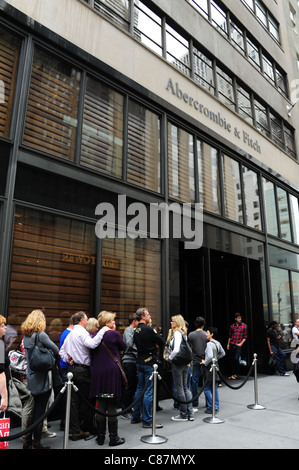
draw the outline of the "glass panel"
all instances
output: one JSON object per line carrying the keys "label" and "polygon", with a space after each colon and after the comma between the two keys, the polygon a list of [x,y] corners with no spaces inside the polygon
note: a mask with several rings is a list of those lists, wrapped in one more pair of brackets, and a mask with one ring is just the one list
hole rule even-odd
{"label": "glass panel", "polygon": [[[274,267],[270,267],[271,287],[272,297],[273,319],[279,323],[279,325],[289,325],[292,319],[291,302],[290,291],[289,278],[288,271]],[[281,347],[286,347],[282,340],[281,344],[280,342]]]}
{"label": "glass panel", "polygon": [[141,2],[137,3],[139,4],[135,4],[134,21],[134,36],[151,49],[158,53],[160,55],[162,55],[162,35],[161,18],[156,15],[148,8]]}
{"label": "glass panel", "polygon": [[293,195],[289,194],[290,208],[291,217],[293,232],[293,242],[299,245],[299,205],[298,198]]}
{"label": "glass panel", "polygon": [[243,0],[244,3],[253,11],[254,11],[254,6],[253,1],[255,0]]}
{"label": "glass panel", "polygon": [[274,184],[271,182],[263,178],[263,190],[265,207],[265,211],[267,228],[267,232],[272,235],[278,236],[278,228],[276,211],[275,194]]}
{"label": "glass panel", "polygon": [[152,317],[153,326],[161,327],[161,245],[159,240],[139,238],[133,239],[103,238],[102,273],[102,283],[101,310],[107,310],[116,312],[117,316],[116,320],[121,331],[125,329],[128,323],[128,318],[131,313],[142,307],[147,307]]}
{"label": "glass panel", "polygon": [[237,26],[235,22],[232,20],[230,20],[230,27],[231,39],[234,45],[235,45],[243,54],[245,50],[244,41],[244,34],[241,28]]}
{"label": "glass panel", "polygon": [[202,141],[198,140],[197,141],[198,174],[200,201],[204,206],[204,210],[219,214],[221,213],[220,182],[219,178],[218,157],[218,151],[214,148]]}
{"label": "glass panel", "polygon": [[270,120],[272,135],[272,140],[278,145],[282,148],[284,148],[283,136],[282,123],[282,119],[270,113]]}
{"label": "glass panel", "polygon": [[227,35],[227,24],[226,13],[212,0],[211,1],[211,20],[213,25],[222,33],[226,35]]}
{"label": "glass panel", "polygon": [[242,167],[244,190],[245,201],[246,215],[246,219],[247,225],[251,227],[259,230],[262,228],[261,219],[260,206],[259,191],[258,178],[256,172],[244,166]]}
{"label": "glass panel", "polygon": [[208,0],[188,0],[204,17],[208,18],[208,6],[207,4]]}
{"label": "glass panel", "polygon": [[237,85],[237,90],[238,110],[239,114],[248,122],[253,125],[253,115],[251,99],[250,93],[248,92],[238,84]]}
{"label": "glass panel", "polygon": [[287,81],[285,72],[279,70],[276,65],[276,72],[277,86],[280,92],[284,94],[286,96],[288,96],[287,89]]}
{"label": "glass panel", "polygon": [[243,218],[242,195],[239,164],[237,161],[236,161],[225,155],[224,154],[222,158],[223,164],[223,174],[224,190],[225,212],[225,216],[233,220],[238,222],[243,223]]}
{"label": "glass panel", "polygon": [[279,187],[277,187],[277,191],[278,211],[278,217],[280,226],[281,234],[281,238],[286,240],[291,241],[291,234],[290,221],[288,205],[288,200],[286,191]]}
{"label": "glass panel", "polygon": [[270,13],[268,13],[269,15],[269,29],[270,33],[274,38],[275,39],[280,43],[279,25],[277,21],[274,19]]}
{"label": "glass panel", "polygon": [[292,129],[289,129],[284,123],[284,135],[286,150],[287,152],[291,157],[296,159],[296,151],[295,144],[294,133]]}
{"label": "glass panel", "polygon": [[169,196],[176,198],[186,203],[190,203],[195,201],[195,188],[194,159],[193,136],[182,129],[170,123],[168,125],[168,166],[169,188]]}
{"label": "glass panel", "polygon": [[128,152],[127,175],[128,181],[154,191],[161,191],[160,182],[160,120],[159,116],[137,103],[130,100],[129,104],[128,121]]}
{"label": "glass panel", "polygon": [[270,81],[274,83],[274,71],[272,62],[263,54],[262,53],[263,70],[264,74]]}
{"label": "glass panel", "polygon": [[264,106],[255,99],[254,102],[254,106],[256,122],[256,126],[259,131],[268,137],[270,137],[269,124],[268,118],[267,111],[266,107]]}
{"label": "glass panel", "polygon": [[75,152],[77,123],[78,104],[80,83],[80,72],[70,64],[41,50],[36,48],[34,56],[27,108],[23,143],[40,150],[50,153],[55,156],[73,161]]}
{"label": "glass panel", "polygon": [[129,29],[129,0],[117,0],[119,1],[111,0],[94,0],[94,9],[102,13],[109,19],[113,21],[127,30]]}
{"label": "glass panel", "polygon": [[0,135],[5,137],[9,136],[10,125],[13,105],[14,94],[17,75],[21,42],[20,38],[17,37],[0,26],[0,103]]}
{"label": "glass panel", "polygon": [[267,15],[266,8],[258,1],[260,0],[255,0],[256,8],[256,14],[257,18],[261,21],[263,25],[267,27]]}
{"label": "glass panel", "polygon": [[120,178],[122,177],[123,126],[123,110],[124,100],[123,96],[113,90],[100,82],[88,77],[87,77],[84,107],[81,152],[81,164],[88,167],[108,174]]}
{"label": "glass panel", "polygon": [[299,318],[299,273],[295,272],[291,272],[292,280],[293,297],[294,313],[294,317],[295,319]]}
{"label": "glass panel", "polygon": [[285,250],[279,247],[274,246],[269,244],[268,246],[269,250],[269,263],[273,265],[278,265],[278,266],[296,270],[299,271],[299,254],[292,252],[288,250]]}
{"label": "glass panel", "polygon": [[193,49],[194,71],[194,78],[198,83],[209,91],[214,94],[215,89],[215,85],[213,69],[213,62],[207,57],[199,50],[195,46]]}
{"label": "glass panel", "polygon": [[[19,207],[16,211],[11,270],[9,300],[9,322],[20,332],[20,325],[34,308],[44,308],[46,315],[48,332],[52,340],[59,342],[60,333],[67,327],[70,316],[79,310],[83,310],[89,315],[94,315],[94,287],[96,258],[94,225],[83,222]],[[20,343],[21,337],[17,337],[15,346]]]}
{"label": "glass panel", "polygon": [[235,107],[235,102],[233,86],[233,82],[232,78],[228,75],[221,69],[217,65],[217,80],[219,99],[231,108],[234,109]]}
{"label": "glass panel", "polygon": [[187,75],[190,75],[190,66],[189,49],[189,45],[188,41],[184,38],[177,32],[173,28],[166,24],[166,44],[167,60],[173,65]]}
{"label": "glass panel", "polygon": [[247,36],[247,51],[248,57],[253,63],[256,66],[260,69],[261,68],[259,50],[257,45],[255,45]]}
{"label": "glass panel", "polygon": [[7,145],[1,142],[0,143],[0,165],[1,169],[0,174],[0,195],[5,195],[6,186],[7,182],[7,174],[9,162],[10,154],[10,146]]}

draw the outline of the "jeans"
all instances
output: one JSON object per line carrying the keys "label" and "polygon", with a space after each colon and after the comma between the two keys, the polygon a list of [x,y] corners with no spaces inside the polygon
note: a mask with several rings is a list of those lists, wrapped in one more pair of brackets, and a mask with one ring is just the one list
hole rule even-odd
{"label": "jeans", "polygon": [[[198,390],[199,380],[201,379],[201,375],[200,371],[201,369],[201,365],[197,363],[193,363],[192,378],[192,396],[194,397],[198,394]],[[197,399],[193,401],[193,406],[196,407],[198,406],[199,400],[197,396]]]}
{"label": "jeans", "polygon": [[282,349],[278,347],[278,348],[272,345],[271,344],[271,349],[273,352],[275,356],[276,360],[276,365],[277,369],[280,374],[285,374],[286,372],[286,355]]}
{"label": "jeans", "polygon": [[[132,421],[136,421],[140,420],[140,415],[142,411],[142,419],[143,423],[148,425],[152,424],[152,416],[153,394],[153,380],[151,380],[149,385],[144,394],[142,398],[138,400],[134,407],[132,415]],[[154,370],[152,366],[137,364],[137,371],[138,379],[137,388],[135,393],[134,400],[140,395],[152,374]]]}
{"label": "jeans", "polygon": [[[192,395],[187,385],[188,371],[188,366],[177,366],[172,363],[172,373],[175,390],[175,397],[178,399],[180,408],[180,418],[187,418],[193,416],[194,412],[193,413],[193,408],[191,400],[192,400]],[[187,404],[181,403],[181,402],[191,401]]]}
{"label": "jeans", "polygon": [[229,347],[229,354],[232,370],[232,375],[238,375],[240,366],[241,348],[242,347],[235,345],[237,344],[230,344]]}
{"label": "jeans", "polygon": [[[204,391],[206,402],[207,409],[208,409],[212,410],[213,406],[213,401],[212,384],[213,386],[212,379],[212,373],[208,371],[211,368],[207,368],[206,373],[208,374],[209,372],[209,378],[207,383],[204,389]],[[217,384],[215,384],[215,411],[220,409],[219,408],[219,397]]]}

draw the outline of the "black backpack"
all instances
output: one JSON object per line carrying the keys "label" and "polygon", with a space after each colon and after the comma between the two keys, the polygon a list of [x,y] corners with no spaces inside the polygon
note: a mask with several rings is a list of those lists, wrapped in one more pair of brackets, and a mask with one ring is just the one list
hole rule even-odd
{"label": "black backpack", "polygon": [[182,334],[182,339],[179,352],[175,355],[172,361],[174,364],[180,366],[189,364],[192,360],[192,349],[190,344],[186,336],[181,332]]}

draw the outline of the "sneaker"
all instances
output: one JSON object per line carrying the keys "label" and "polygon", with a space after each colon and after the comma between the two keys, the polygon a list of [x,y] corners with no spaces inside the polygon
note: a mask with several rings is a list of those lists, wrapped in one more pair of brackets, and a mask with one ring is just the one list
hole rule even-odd
{"label": "sneaker", "polygon": [[198,408],[193,408],[193,412],[196,413],[198,412]]}
{"label": "sneaker", "polygon": [[[149,424],[144,423],[143,426],[143,428],[152,428],[152,424],[153,423]],[[157,422],[155,427],[158,428],[162,428],[163,426],[162,424],[158,423]]]}
{"label": "sneaker", "polygon": [[[205,410],[206,415],[207,414],[212,414],[212,409],[208,408]],[[215,414],[219,412],[219,410],[215,410]]]}
{"label": "sneaker", "polygon": [[286,373],[283,373],[279,375],[283,376],[290,376],[290,374]]}
{"label": "sneaker", "polygon": [[133,419],[132,418],[132,414],[130,413],[124,413],[126,414],[122,414],[121,417],[121,418],[129,420]]}
{"label": "sneaker", "polygon": [[141,422],[140,417],[139,419],[137,418],[138,419],[131,420],[131,424],[136,424]]}
{"label": "sneaker", "polygon": [[190,421],[194,421],[194,416],[189,416],[188,419]]}
{"label": "sneaker", "polygon": [[51,438],[56,437],[56,433],[47,431],[43,432],[42,433],[42,438]]}
{"label": "sneaker", "polygon": [[178,416],[172,417],[171,420],[175,421],[179,421],[184,422],[188,421],[188,418],[184,418],[179,415]]}

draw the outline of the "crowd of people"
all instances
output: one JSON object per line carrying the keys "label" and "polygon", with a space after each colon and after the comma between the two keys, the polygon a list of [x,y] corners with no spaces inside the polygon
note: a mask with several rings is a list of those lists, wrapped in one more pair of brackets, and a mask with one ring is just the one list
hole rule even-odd
{"label": "crowd of people", "polygon": [[[95,318],[88,318],[85,312],[79,311],[70,317],[68,326],[60,336],[59,348],[46,333],[46,318],[42,309],[35,309],[27,317],[21,327],[23,338],[20,347],[27,359],[27,372],[23,378],[30,392],[31,400],[24,410],[25,418],[22,423],[22,429],[28,429],[45,414],[55,383],[62,386],[67,380],[67,373],[72,372],[72,381],[80,393],[72,389],[69,429],[70,439],[75,441],[89,437],[92,430],[96,435],[96,442],[100,445],[105,444],[107,428],[109,437],[109,446],[119,446],[126,440],[118,435],[118,416],[129,420],[133,425],[141,423],[144,428],[153,428],[153,380],[149,380],[152,376],[154,364],[159,364],[162,357],[170,366],[173,385],[174,408],[179,412],[170,419],[174,421],[194,421],[194,415],[198,410],[199,387],[204,385],[204,395],[206,406],[205,413],[212,413],[213,399],[212,376],[210,372],[213,358],[218,361],[227,354],[218,339],[218,330],[214,327],[206,327],[204,317],[197,317],[194,322],[195,330],[188,333],[188,324],[180,314],[171,317],[169,332],[166,341],[152,325],[151,314],[147,308],[140,308],[129,316],[129,325],[125,330],[123,336],[116,330],[115,313],[103,311]],[[239,373],[242,346],[247,339],[247,326],[242,320],[242,316],[237,312],[229,330],[226,348],[230,360],[231,374],[228,379],[237,380]],[[3,341],[6,329],[6,319],[0,315],[0,413],[7,409],[9,399],[7,391],[9,362]],[[269,354],[275,356],[278,374],[285,376],[289,375],[286,371],[286,356],[279,346],[278,323],[274,321],[269,324],[266,335]],[[53,370],[32,370],[30,362],[35,344],[52,351],[56,361]],[[23,437],[23,449],[40,449],[44,447],[41,441],[45,423],[42,421]],[[184,362],[182,358],[184,341],[190,344],[192,352],[192,359]],[[65,427],[66,398],[64,395],[60,409],[61,429]],[[292,329],[293,339],[299,343],[299,318]],[[219,382],[215,389],[214,405],[216,413],[219,409]],[[163,427],[162,423],[155,422],[157,428]]]}

